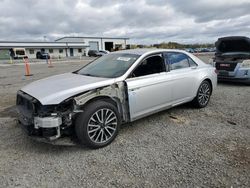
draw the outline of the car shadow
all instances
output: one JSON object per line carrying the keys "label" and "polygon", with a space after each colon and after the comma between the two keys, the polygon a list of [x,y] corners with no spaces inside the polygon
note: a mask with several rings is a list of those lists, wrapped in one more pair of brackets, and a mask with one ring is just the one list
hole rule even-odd
{"label": "car shadow", "polygon": [[[88,152],[94,150],[89,148],[88,148],[79,144],[76,139],[74,140],[75,144],[76,145],[55,145],[48,143],[40,142],[31,138],[20,128],[21,129],[19,130],[14,130],[17,131],[17,138],[12,141],[12,149],[17,150],[23,150],[25,147],[25,151],[30,153],[53,154],[58,154],[66,152],[76,152],[83,151]],[[170,119],[176,119],[175,115],[176,111],[191,110],[195,110],[191,103],[187,103],[179,106],[174,107],[157,113],[135,121],[130,123],[123,124],[121,127],[121,134],[126,134],[127,131],[133,131],[130,129],[137,129],[140,127],[137,127],[144,124],[141,122],[150,121],[152,120],[150,119],[156,119],[160,117],[166,116]],[[17,116],[17,111],[15,105],[12,106],[7,108],[0,112],[0,117],[8,117],[14,119],[16,122],[15,129],[19,129],[18,127]],[[20,147],[20,141],[24,145]],[[118,138],[116,139],[119,139],[119,135]]]}
{"label": "car shadow", "polygon": [[250,82],[249,84],[247,83],[238,82],[234,81],[218,81],[218,85],[227,86],[241,86],[246,87],[250,86]]}
{"label": "car shadow", "polygon": [[126,123],[121,126],[122,131],[123,131],[129,128],[129,127],[133,127],[133,125],[139,126],[137,125],[144,125],[140,123],[147,121],[151,119],[158,119],[160,117],[166,116],[170,119],[169,120],[173,119],[177,119],[179,118],[175,116],[176,112],[180,111],[193,110],[191,111],[198,110],[200,109],[194,107],[192,103],[193,102],[190,102],[186,103],[173,107],[172,108],[161,111],[148,116],[134,121],[132,122]]}

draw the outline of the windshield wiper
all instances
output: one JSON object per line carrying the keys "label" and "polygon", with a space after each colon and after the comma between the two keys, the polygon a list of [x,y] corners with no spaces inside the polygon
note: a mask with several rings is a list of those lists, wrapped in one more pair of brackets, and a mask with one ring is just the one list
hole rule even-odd
{"label": "windshield wiper", "polygon": [[75,74],[78,74],[86,76],[95,77],[99,77],[103,78],[103,76],[100,76],[87,73],[86,74],[84,73],[75,72]]}
{"label": "windshield wiper", "polygon": [[81,75],[93,77],[103,77],[101,76],[95,75],[87,73],[88,74],[81,74]]}
{"label": "windshield wiper", "polygon": [[97,76],[90,74],[83,74],[81,75],[88,76],[97,77]]}

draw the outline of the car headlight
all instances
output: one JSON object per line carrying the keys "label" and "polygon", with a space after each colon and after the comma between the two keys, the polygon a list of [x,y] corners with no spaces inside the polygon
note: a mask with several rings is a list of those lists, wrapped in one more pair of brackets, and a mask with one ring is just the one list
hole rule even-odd
{"label": "car headlight", "polygon": [[250,59],[246,60],[243,60],[242,64],[241,62],[241,67],[244,68],[250,68]]}

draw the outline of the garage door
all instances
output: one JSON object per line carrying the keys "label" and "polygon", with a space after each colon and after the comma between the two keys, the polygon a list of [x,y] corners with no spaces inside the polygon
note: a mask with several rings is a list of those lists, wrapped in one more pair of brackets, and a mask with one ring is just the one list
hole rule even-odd
{"label": "garage door", "polygon": [[88,48],[91,50],[99,50],[99,47],[98,42],[90,41],[89,44],[90,47]]}

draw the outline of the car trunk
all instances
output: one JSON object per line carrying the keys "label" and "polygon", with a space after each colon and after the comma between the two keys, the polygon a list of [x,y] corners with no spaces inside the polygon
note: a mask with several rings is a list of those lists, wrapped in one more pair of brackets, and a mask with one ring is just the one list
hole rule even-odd
{"label": "car trunk", "polygon": [[216,66],[217,70],[234,71],[234,70],[237,65],[237,63],[241,63],[243,59],[249,59],[250,57],[250,39],[246,37],[239,37],[235,36],[233,37],[229,37],[219,38],[215,44],[216,48],[215,58]]}

